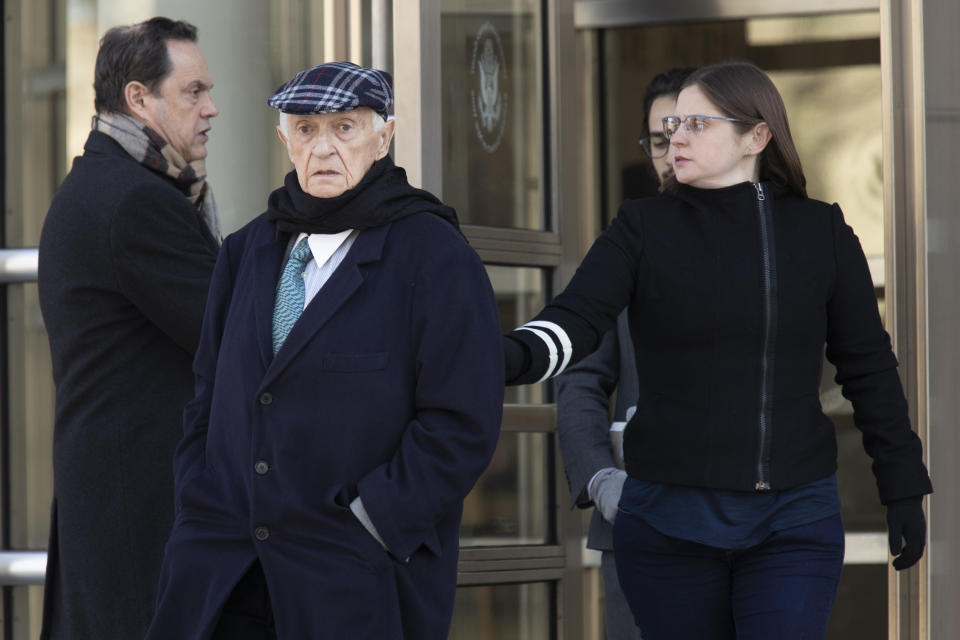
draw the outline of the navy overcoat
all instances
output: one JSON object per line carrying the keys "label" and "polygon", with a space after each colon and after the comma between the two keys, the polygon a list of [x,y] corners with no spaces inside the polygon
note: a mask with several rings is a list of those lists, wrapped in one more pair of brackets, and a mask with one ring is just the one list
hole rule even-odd
{"label": "navy overcoat", "polygon": [[[164,558],[157,612],[148,639],[207,639],[232,588],[257,557],[263,565],[280,639],[446,639],[455,593],[461,502],[490,460],[497,441],[502,412],[504,369],[498,314],[493,292],[481,260],[452,226],[433,214],[421,213],[361,233],[336,271],[306,308],[275,358],[271,349],[271,319],[277,282],[290,238],[262,215],[225,241],[216,265],[195,366],[196,398],[185,408],[185,433],[175,458],[176,517]],[[358,495],[389,550],[385,551],[349,510],[349,500]]]}

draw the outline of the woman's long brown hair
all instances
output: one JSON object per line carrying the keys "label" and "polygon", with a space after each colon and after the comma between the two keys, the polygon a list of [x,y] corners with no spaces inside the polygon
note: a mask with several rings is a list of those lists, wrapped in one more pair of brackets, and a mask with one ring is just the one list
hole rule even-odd
{"label": "woman's long brown hair", "polygon": [[729,62],[702,67],[689,76],[684,83],[683,87],[698,86],[705,96],[721,110],[723,115],[744,121],[734,124],[743,133],[763,121],[770,130],[772,138],[758,158],[760,179],[772,181],[785,186],[799,195],[806,197],[806,181],[799,156],[791,136],[786,110],[778,90],[768,76],[754,64],[743,62]]}

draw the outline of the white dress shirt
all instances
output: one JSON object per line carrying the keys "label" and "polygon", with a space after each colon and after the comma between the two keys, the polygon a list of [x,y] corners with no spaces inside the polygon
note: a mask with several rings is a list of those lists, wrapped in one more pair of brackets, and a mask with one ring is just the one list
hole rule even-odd
{"label": "white dress shirt", "polygon": [[297,238],[294,247],[302,238],[306,237],[312,253],[312,258],[305,268],[303,275],[305,288],[304,307],[312,300],[342,262],[359,233],[351,229],[333,234],[311,234],[301,233]]}

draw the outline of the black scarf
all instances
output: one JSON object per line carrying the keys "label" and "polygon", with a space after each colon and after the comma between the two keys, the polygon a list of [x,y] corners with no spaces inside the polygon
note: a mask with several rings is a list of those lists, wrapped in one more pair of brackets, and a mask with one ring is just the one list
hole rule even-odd
{"label": "black scarf", "polygon": [[295,233],[336,233],[349,229],[364,230],[378,227],[417,213],[426,212],[438,215],[459,230],[459,225],[455,209],[445,205],[429,192],[412,187],[407,181],[405,171],[395,165],[389,155],[374,163],[357,185],[338,196],[330,198],[316,198],[302,191],[295,170],[287,174],[282,187],[272,192],[268,200],[268,217],[281,231]]}

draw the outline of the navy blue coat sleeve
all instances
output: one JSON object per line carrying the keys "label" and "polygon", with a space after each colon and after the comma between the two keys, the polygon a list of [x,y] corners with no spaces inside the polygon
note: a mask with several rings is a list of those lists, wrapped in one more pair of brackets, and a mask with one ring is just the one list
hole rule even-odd
{"label": "navy blue coat sleeve", "polygon": [[489,462],[497,442],[502,413],[504,369],[498,313],[491,285],[479,257],[468,245],[451,233],[449,242],[440,243],[423,261],[414,286],[410,342],[414,347],[416,372],[415,414],[403,432],[400,443],[391,459],[368,472],[357,485],[364,507],[391,553],[405,559],[423,544],[437,553],[436,523],[453,512],[459,512],[463,500]]}
{"label": "navy blue coat sleeve", "polygon": [[837,368],[836,380],[853,406],[855,425],[862,431],[864,448],[873,460],[872,466],[881,500],[885,504],[898,499],[923,495],[932,491],[930,480],[922,459],[922,444],[910,426],[907,404],[897,372],[897,361],[892,351],[889,337],[881,323],[867,263],[858,239],[851,228],[845,223],[840,207],[833,205],[832,217],[836,262],[836,280],[827,305],[828,327],[826,356]]}

